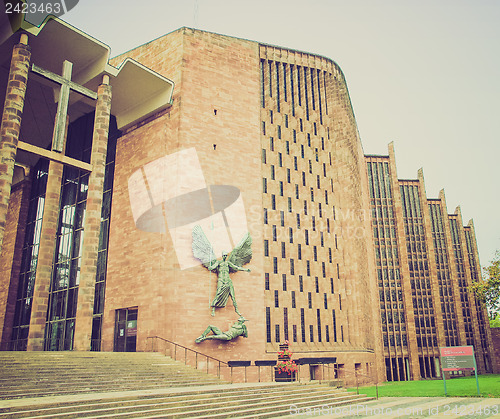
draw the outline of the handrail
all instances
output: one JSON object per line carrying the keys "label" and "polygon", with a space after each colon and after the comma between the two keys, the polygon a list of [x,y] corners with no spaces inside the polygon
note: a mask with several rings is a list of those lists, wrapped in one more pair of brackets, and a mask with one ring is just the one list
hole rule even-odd
{"label": "handrail", "polygon": [[187,347],[159,336],[153,336],[151,337],[146,338],[149,339],[159,339],[174,345],[177,347],[178,346],[184,349],[211,359],[220,363],[225,364],[228,366],[230,365],[224,361],[218,359]]}
{"label": "handrail", "polygon": [[[348,375],[354,375],[356,380],[356,391],[359,396],[359,389],[358,376],[364,377],[369,379],[373,379],[374,378],[370,376],[357,371],[358,370],[354,370],[354,373],[346,369],[342,369],[342,373]],[[338,377],[339,373],[339,369],[336,363],[333,367],[334,372],[334,376]],[[376,392],[376,399],[378,399],[378,384],[379,383],[375,382]],[[333,368],[328,365],[327,366],[328,369]]]}
{"label": "handrail", "polygon": [[[217,377],[220,378],[221,370],[221,364],[229,367],[229,364],[226,362],[192,349],[162,337],[158,336],[151,336],[146,339],[157,339],[168,343],[174,345],[174,360],[177,360],[177,347],[184,349],[184,364],[187,365],[187,355],[188,351],[195,354],[195,368],[198,369],[198,355],[203,356],[207,360],[206,373],[209,374],[209,359],[217,363],[218,363],[217,372]],[[154,344],[152,340],[152,349],[154,350],[153,346]]]}

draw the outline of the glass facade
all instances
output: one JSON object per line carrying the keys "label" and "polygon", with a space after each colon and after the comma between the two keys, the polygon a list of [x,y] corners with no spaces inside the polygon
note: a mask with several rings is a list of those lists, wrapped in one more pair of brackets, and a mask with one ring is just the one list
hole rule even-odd
{"label": "glass facade", "polygon": [[392,185],[388,159],[376,157],[368,159],[367,168],[372,220],[372,227],[376,261],[383,346],[385,356],[386,374],[388,381],[400,381],[409,379],[407,367],[408,360],[407,355],[407,326],[404,303],[398,246],[397,221],[395,215],[395,209]]}
{"label": "glass facade", "polygon": [[[89,173],[83,170],[65,166],[62,179],[59,218],[49,295],[44,344],[44,350],[72,350],[80,279],[82,248]],[[39,239],[43,214],[44,198],[48,172],[48,161],[41,159],[37,165],[32,185],[27,225],[12,338],[11,349],[25,350],[28,336],[34,283],[36,272]],[[96,283],[96,295],[94,313],[93,342],[92,349],[100,350],[100,320],[103,310],[109,224],[110,218],[116,142],[119,135],[114,117],[110,124],[109,142],[106,167]],[[66,151],[65,155],[90,164],[94,117],[93,113],[84,116],[69,125]]]}
{"label": "glass facade", "polygon": [[[428,378],[440,377],[439,346],[474,345],[479,368],[485,371],[491,371],[484,310],[468,290],[468,285],[479,278],[477,254],[472,228],[461,226],[458,213],[447,215],[443,199],[428,199],[423,194],[421,180],[398,180],[401,208],[397,204],[399,196],[393,196],[391,178],[391,157],[370,155],[365,157],[367,166],[368,188],[370,198],[373,239],[378,282],[382,336],[387,380],[404,380],[413,375]],[[476,320],[479,324],[479,332],[474,329]],[[398,238],[398,231],[402,233],[404,228],[404,236]],[[415,361],[411,364],[415,371],[410,372],[410,361]],[[414,334],[412,325],[413,319],[415,323]],[[398,248],[403,254],[398,256]]]}
{"label": "glass facade", "polygon": [[441,207],[441,201],[429,200],[429,211],[431,216],[432,236],[435,254],[435,261],[437,269],[437,276],[445,336],[445,346],[456,346],[460,345],[456,311],[456,305],[451,275],[450,263],[448,255],[448,244],[446,239],[443,213]]}
{"label": "glass facade", "polygon": [[8,346],[10,350],[26,350],[28,337],[35,278],[38,258],[38,254],[45,197],[48,173],[48,161],[44,159],[40,159],[33,171],[34,174],[32,182],[24,244],[22,253],[21,268],[19,278],[17,298],[11,340]]}
{"label": "glass facade", "polygon": [[416,334],[416,343],[419,354],[420,375],[424,378],[435,377],[439,374],[436,367],[436,360],[438,356],[438,338],[434,302],[432,295],[431,275],[429,266],[428,251],[426,243],[426,233],[420,194],[420,186],[418,181],[399,182],[402,202],[408,260],[408,265],[412,295],[412,301],[415,320]]}

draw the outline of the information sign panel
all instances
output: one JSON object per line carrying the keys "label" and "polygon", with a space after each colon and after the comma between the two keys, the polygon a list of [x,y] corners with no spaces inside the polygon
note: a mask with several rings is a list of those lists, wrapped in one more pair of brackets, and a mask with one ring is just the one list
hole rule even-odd
{"label": "information sign panel", "polygon": [[444,371],[471,371],[475,370],[475,364],[473,346],[463,346],[461,347],[448,347],[440,348],[442,369]]}

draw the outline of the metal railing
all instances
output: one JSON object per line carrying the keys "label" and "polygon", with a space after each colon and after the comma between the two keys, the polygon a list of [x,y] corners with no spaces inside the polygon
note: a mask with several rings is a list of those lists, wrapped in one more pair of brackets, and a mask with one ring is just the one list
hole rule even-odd
{"label": "metal railing", "polygon": [[[354,381],[356,386],[356,392],[359,396],[359,385],[361,380],[361,384],[367,384],[371,383],[375,381],[374,383],[376,390],[376,399],[378,399],[378,384],[376,379],[374,380],[373,377],[362,373],[355,369],[353,372],[344,368],[339,368],[337,363],[333,365],[335,366],[331,367],[327,365],[324,366],[329,369],[333,369],[333,374],[335,378],[339,380],[343,380],[349,376],[354,377]],[[348,384],[343,386],[348,387]]]}
{"label": "metal railing", "polygon": [[27,349],[28,340],[26,337],[25,339],[21,339],[13,340],[9,341],[4,344],[3,345],[2,350],[13,351],[26,351]]}
{"label": "metal railing", "polygon": [[[151,345],[147,344],[152,352],[161,352],[177,361],[182,362],[199,370],[203,370],[208,374],[216,375],[219,379],[223,379],[232,383],[237,382],[242,382],[246,383],[250,381],[267,382],[275,382],[274,368],[276,363],[275,360],[273,365],[261,365],[256,362],[253,364],[249,361],[223,361],[214,357],[207,355],[188,347],[158,336],[147,337],[147,341],[151,340]],[[166,348],[159,348],[160,344],[164,344]]]}
{"label": "metal railing", "polygon": [[221,366],[225,366],[230,367],[228,363],[213,357],[184,346],[164,338],[157,336],[147,337],[148,340],[151,339],[151,352],[159,352],[158,347],[158,341],[163,342],[169,345],[173,345],[173,357],[171,352],[170,355],[173,359],[177,361],[177,354],[179,348],[179,352],[184,352],[184,364],[188,366],[188,354],[194,355],[194,367],[198,369],[199,362],[199,358],[206,360],[206,373],[209,374],[210,372],[210,361],[217,365],[217,377],[220,378],[221,376]]}

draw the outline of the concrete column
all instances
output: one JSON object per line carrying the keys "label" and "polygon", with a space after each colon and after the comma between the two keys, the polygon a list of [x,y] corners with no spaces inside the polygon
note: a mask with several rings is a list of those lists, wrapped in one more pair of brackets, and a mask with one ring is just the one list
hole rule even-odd
{"label": "concrete column", "polygon": [[50,161],[49,166],[40,240],[31,315],[27,351],[38,351],[44,349],[44,337],[51,280],[60,208],[60,200],[61,184],[63,173],[63,164],[55,161]]}
{"label": "concrete column", "polygon": [[82,252],[82,262],[76,318],[74,345],[74,349],[89,351],[91,347],[92,321],[93,316],[95,283],[97,267],[97,258],[99,245],[104,178],[108,142],[109,124],[111,112],[111,89],[108,76],[104,76],[103,82],[98,89],[98,97],[95,114],[91,159],[92,171],[90,175],[87,196],[86,211]]}
{"label": "concrete column", "polygon": [[1,251],[11,190],[12,181],[19,137],[27,84],[31,54],[30,47],[27,45],[29,37],[25,34],[21,34],[20,44],[15,45],[13,51],[0,129],[0,251]]}

